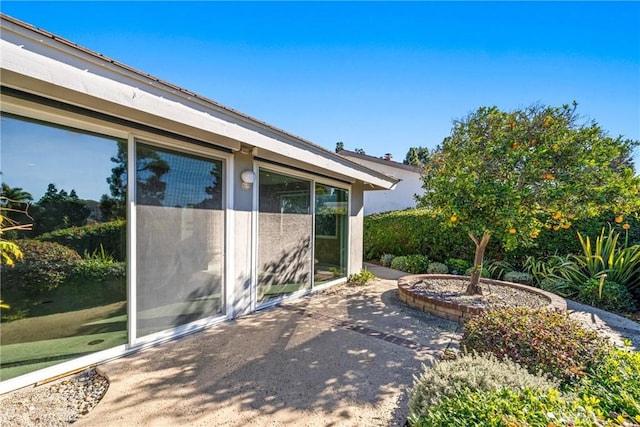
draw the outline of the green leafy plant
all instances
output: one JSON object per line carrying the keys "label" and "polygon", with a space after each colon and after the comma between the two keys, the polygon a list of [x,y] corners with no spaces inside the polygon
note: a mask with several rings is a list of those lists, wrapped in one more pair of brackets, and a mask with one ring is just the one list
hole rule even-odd
{"label": "green leafy plant", "polygon": [[[488,269],[484,267],[483,267],[481,271],[481,277],[484,278],[489,278],[492,276],[491,275]],[[473,273],[474,269],[472,266],[465,271],[465,275],[467,276],[471,276]]]}
{"label": "green leafy plant", "polygon": [[554,293],[563,297],[568,298],[574,296],[576,292],[573,286],[565,280],[554,277],[548,277],[550,278],[543,279],[538,285],[539,288],[546,291]]}
{"label": "green leafy plant", "polygon": [[565,384],[583,375],[585,370],[605,353],[608,348],[606,341],[598,336],[597,332],[584,328],[580,322],[569,317],[567,313],[543,309],[529,309],[522,307],[511,307],[492,310],[466,320],[460,345],[468,351],[487,352],[493,353],[499,359],[510,359],[525,366],[532,373],[542,372],[552,375]]}
{"label": "green leafy plant", "polygon": [[626,423],[635,421],[636,425],[640,424],[640,352],[621,349],[612,348],[604,357],[590,367],[585,376],[576,384],[574,391],[579,396],[583,396],[582,400],[597,400],[597,407],[603,418],[612,415],[614,419],[620,416]]}
{"label": "green leafy plant", "polygon": [[577,295],[578,301],[609,311],[622,313],[635,311],[636,305],[632,295],[625,287],[615,282],[605,279],[606,276],[602,276],[598,279],[591,279],[580,288]]}
{"label": "green leafy plant", "polygon": [[610,227],[609,231],[605,236],[605,229],[603,228],[593,244],[589,236],[584,237],[578,233],[578,237],[582,248],[582,255],[569,255],[568,261],[559,272],[559,276],[572,284],[578,289],[586,284],[592,279],[599,279],[602,275],[606,275],[606,279],[624,286],[631,292],[640,287],[640,244],[629,247],[622,247],[619,243],[620,234]]}
{"label": "green leafy plant", "polygon": [[363,268],[359,273],[349,275],[348,279],[348,283],[364,286],[377,277],[370,271]]}
{"label": "green leafy plant", "polygon": [[395,257],[395,255],[386,253],[381,256],[380,261],[383,267],[390,267],[392,262]]}
{"label": "green leafy plant", "polygon": [[503,280],[509,282],[513,282],[528,285],[533,285],[533,279],[530,274],[525,272],[512,271],[504,274]]}
{"label": "green leafy plant", "polygon": [[409,409],[412,416],[417,417],[426,412],[430,406],[438,404],[441,400],[447,397],[455,396],[467,389],[478,391],[494,391],[506,388],[513,390],[521,390],[528,388],[544,390],[559,387],[558,382],[543,376],[533,375],[521,366],[509,360],[500,361],[492,354],[480,355],[476,353],[460,355],[456,360],[441,361],[428,368],[423,365],[423,372],[419,377],[414,376],[414,384],[409,394]]}
{"label": "green leafy plant", "polygon": [[472,267],[470,262],[457,258],[448,258],[445,262],[450,271],[454,274],[463,274],[467,270]]}
{"label": "green leafy plant", "polygon": [[511,272],[515,271],[515,269],[512,265],[505,261],[495,261],[488,263],[487,268],[491,278],[499,280],[503,278],[505,274]]}
{"label": "green leafy plant", "polygon": [[447,265],[443,263],[435,262],[430,262],[427,269],[427,273],[432,274],[447,274],[449,271]]}
{"label": "green leafy plant", "polygon": [[35,295],[53,290],[63,283],[69,274],[80,261],[80,256],[73,250],[59,244],[51,242],[43,242],[35,240],[20,240],[20,246],[23,253],[23,258],[17,261],[12,268],[3,268],[1,273],[3,287],[17,289],[31,295]]}
{"label": "green leafy plant", "polygon": [[427,257],[423,255],[415,254],[414,255],[400,256],[393,259],[391,263],[391,268],[413,274],[417,274],[426,273],[429,265],[429,261]]}
{"label": "green leafy plant", "polygon": [[457,395],[444,398],[440,403],[429,408],[418,417],[409,418],[409,424],[414,427],[443,427],[456,426],[461,427],[496,426],[553,426],[594,427],[595,411],[589,407],[575,405],[571,400],[565,399],[559,391],[555,389],[542,390],[528,388],[516,391],[504,388],[496,391],[485,392],[469,389],[463,390]]}

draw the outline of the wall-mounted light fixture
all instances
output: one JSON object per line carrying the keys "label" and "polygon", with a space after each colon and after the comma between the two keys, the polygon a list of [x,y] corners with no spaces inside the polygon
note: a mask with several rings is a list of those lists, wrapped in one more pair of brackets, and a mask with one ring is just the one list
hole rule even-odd
{"label": "wall-mounted light fixture", "polygon": [[256,176],[254,172],[251,170],[244,170],[241,174],[242,187],[245,191],[246,190],[250,189],[252,185],[255,181]]}

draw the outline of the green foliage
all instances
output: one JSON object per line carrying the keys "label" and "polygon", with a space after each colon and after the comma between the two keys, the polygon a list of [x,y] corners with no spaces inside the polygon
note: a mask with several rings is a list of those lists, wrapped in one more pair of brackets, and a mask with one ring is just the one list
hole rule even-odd
{"label": "green foliage", "polygon": [[423,147],[410,147],[404,159],[403,164],[408,165],[419,167],[424,167],[424,165],[428,163],[431,154],[428,148]]}
{"label": "green foliage", "polygon": [[64,189],[58,190],[54,184],[49,184],[46,192],[38,202],[33,207],[32,213],[34,226],[33,227],[33,236],[37,236],[46,232],[76,226],[80,226],[85,225],[90,213],[90,209],[86,207],[86,203],[80,199],[74,189],[67,193]]}
{"label": "green foliage", "polygon": [[541,289],[556,294],[565,298],[573,297],[575,294],[575,290],[572,285],[564,280],[558,278],[552,277],[543,279],[540,283],[536,285]]}
{"label": "green foliage", "polygon": [[604,227],[592,246],[590,236],[584,237],[578,233],[578,237],[582,247],[582,255],[569,255],[570,264],[565,265],[559,272],[560,276],[579,289],[592,279],[599,279],[602,275],[606,275],[606,279],[625,286],[630,292],[640,287],[640,245],[624,247],[619,244],[620,233],[610,228],[606,236]]}
{"label": "green foliage", "polygon": [[471,263],[462,259],[456,258],[448,258],[445,263],[450,271],[454,274],[463,274],[467,270],[472,267]]}
{"label": "green foliage", "polygon": [[415,255],[399,256],[394,258],[391,263],[391,268],[413,274],[419,274],[426,273],[428,269],[429,265],[429,261],[427,257],[423,255],[417,254],[413,254]]}
{"label": "green foliage", "polygon": [[390,267],[392,262],[395,257],[395,255],[386,253],[382,255],[380,259],[382,266],[386,267]]}
{"label": "green foliage", "polygon": [[81,258],[75,251],[57,243],[32,240],[20,240],[20,247],[23,253],[23,258],[15,263],[14,268],[2,268],[2,287],[17,289],[30,295],[35,295],[51,291],[64,282],[69,274],[79,262]]}
{"label": "green foliage", "polygon": [[543,390],[551,388],[557,388],[559,384],[548,378],[531,374],[524,368],[509,360],[499,361],[493,354],[480,355],[473,353],[459,356],[456,360],[441,361],[429,368],[423,367],[423,373],[418,377],[414,377],[414,384],[409,394],[409,410],[412,417],[417,417],[427,412],[430,406],[438,404],[443,398],[455,396],[469,389],[476,391],[494,391],[506,388],[516,391],[528,388]]}
{"label": "green foliage", "polygon": [[[491,273],[490,272],[487,268],[483,267],[482,269],[481,276],[483,278],[489,278],[491,277]],[[474,268],[472,266],[465,271],[465,275],[470,277],[473,272]]]}
{"label": "green foliage", "polygon": [[126,297],[126,262],[115,262],[96,258],[82,259],[73,269],[65,282],[79,291],[86,290],[87,287],[94,288],[100,287],[106,291]]}
{"label": "green foliage", "polygon": [[599,279],[591,279],[579,288],[577,298],[580,302],[609,311],[622,313],[635,311],[636,306],[633,297],[630,293],[624,286],[609,280],[605,280],[604,276]]}
{"label": "green foliage", "polygon": [[514,267],[506,261],[496,261],[489,263],[488,268],[487,266],[491,278],[499,280],[503,278],[506,273],[515,271]]}
{"label": "green foliage", "polygon": [[575,392],[587,401],[595,398],[598,400],[597,407],[602,415],[619,414],[627,421],[632,420],[640,424],[640,352],[613,348],[608,352],[606,356],[590,367],[585,376],[575,385]]}
{"label": "green foliage", "polygon": [[110,222],[94,224],[90,224],[82,227],[76,227],[63,229],[44,234],[38,237],[39,240],[60,243],[75,250],[79,253],[94,253],[97,251],[103,251],[112,256],[115,260],[122,261],[126,259],[126,220],[116,220]]}
{"label": "green foliage", "polygon": [[364,286],[376,278],[374,274],[370,271],[363,268],[359,273],[349,275],[348,279],[348,283]]}
{"label": "green foliage", "polygon": [[532,285],[533,279],[531,275],[525,272],[510,271],[504,274],[503,279],[505,281],[518,283],[526,285]]}
{"label": "green foliage", "polygon": [[447,265],[443,263],[437,262],[430,262],[427,269],[427,273],[432,274],[447,274],[449,271]]}
{"label": "green foliage", "polygon": [[468,351],[486,352],[493,353],[499,359],[510,359],[525,366],[532,373],[543,372],[551,375],[566,383],[581,376],[586,369],[603,355],[607,348],[606,342],[594,331],[585,329],[579,321],[570,318],[567,313],[542,309],[533,310],[521,307],[490,310],[465,322],[461,346]]}
{"label": "green foliage", "polygon": [[[572,109],[568,104],[558,108],[533,106],[511,112],[504,112],[495,107],[482,107],[464,119],[454,122],[452,132],[433,153],[422,175],[424,194],[418,198],[418,206],[429,208],[440,217],[443,226],[463,229],[475,244],[474,265],[482,264],[487,244],[491,239],[497,240],[505,251],[532,244],[543,228],[558,229],[569,226],[574,219],[595,216],[613,208],[624,214],[640,210],[640,176],[636,176],[629,160],[633,150],[640,142],[611,138],[593,121],[590,126],[579,125],[575,102]],[[469,289],[473,292],[477,290],[477,275],[473,275]]]}
{"label": "green foliage", "polygon": [[484,426],[551,426],[558,425],[579,427],[583,426],[594,427],[595,412],[590,408],[580,407],[565,398],[555,389],[541,390],[527,388],[523,390],[514,391],[509,389],[502,389],[497,391],[485,392],[467,389],[454,396],[446,397],[437,405],[430,407],[422,416],[409,419],[410,425],[415,427]]}

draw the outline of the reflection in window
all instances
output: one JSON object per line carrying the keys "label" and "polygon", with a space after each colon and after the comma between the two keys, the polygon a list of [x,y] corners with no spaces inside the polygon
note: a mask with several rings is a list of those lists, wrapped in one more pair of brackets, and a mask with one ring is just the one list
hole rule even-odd
{"label": "reflection in window", "polygon": [[137,263],[137,281],[138,337],[223,313],[224,221],[222,179],[222,161],[183,154],[139,143],[136,147]]}
{"label": "reflection in window", "polygon": [[312,228],[311,201],[311,182],[309,181],[273,172],[260,168],[259,177],[258,251],[258,301],[264,302],[270,299],[311,287],[311,254],[310,247]]}
{"label": "reflection in window", "polygon": [[[22,224],[32,224],[32,230],[4,232],[3,237],[20,247],[25,256],[11,267],[3,263],[1,270],[2,293],[0,298],[5,306],[1,309],[0,342],[1,363],[0,379],[5,380],[84,355],[127,343],[126,284],[126,228],[123,198],[126,193],[126,157],[119,157],[120,150],[126,151],[126,142],[69,128],[3,115],[1,119],[2,199],[0,206],[4,220]],[[24,214],[27,203],[32,203]]]}
{"label": "reflection in window", "polygon": [[315,212],[314,281],[316,285],[346,276],[347,268],[348,213],[348,190],[341,189],[316,183],[315,190]]}

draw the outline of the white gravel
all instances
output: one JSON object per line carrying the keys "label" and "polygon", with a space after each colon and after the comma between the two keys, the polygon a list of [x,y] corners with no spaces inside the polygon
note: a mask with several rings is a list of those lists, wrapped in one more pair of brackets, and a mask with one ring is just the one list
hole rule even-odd
{"label": "white gravel", "polygon": [[0,396],[0,426],[63,426],[73,423],[86,414],[102,399],[109,386],[108,379],[98,373],[95,368],[90,368],[75,376],[65,378],[46,385],[35,387],[30,387]]}

